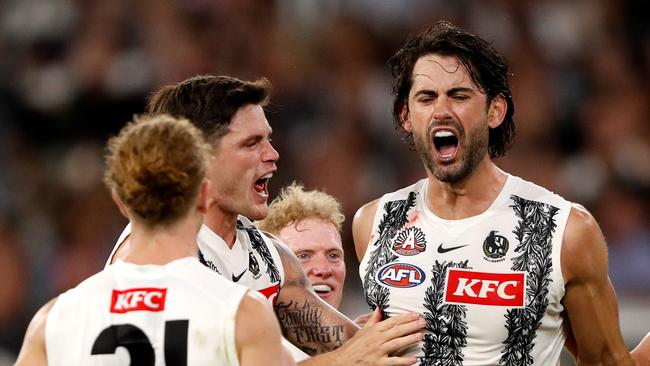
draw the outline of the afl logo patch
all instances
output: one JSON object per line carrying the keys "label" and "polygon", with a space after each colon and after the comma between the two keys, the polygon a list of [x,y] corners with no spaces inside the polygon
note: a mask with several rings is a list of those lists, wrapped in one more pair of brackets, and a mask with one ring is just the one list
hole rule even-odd
{"label": "afl logo patch", "polygon": [[417,286],[423,283],[426,277],[424,271],[415,265],[404,263],[390,263],[380,268],[377,274],[377,281],[385,286],[400,288],[408,288]]}
{"label": "afl logo patch", "polygon": [[404,230],[398,235],[393,244],[392,248],[395,253],[405,256],[412,256],[423,252],[426,248],[425,236],[421,229],[416,227],[411,227]]}
{"label": "afl logo patch", "polygon": [[483,247],[484,253],[486,257],[483,258],[489,261],[502,261],[507,253],[509,247],[509,243],[507,239],[503,236],[497,235],[497,231],[491,231],[487,238],[484,240]]}

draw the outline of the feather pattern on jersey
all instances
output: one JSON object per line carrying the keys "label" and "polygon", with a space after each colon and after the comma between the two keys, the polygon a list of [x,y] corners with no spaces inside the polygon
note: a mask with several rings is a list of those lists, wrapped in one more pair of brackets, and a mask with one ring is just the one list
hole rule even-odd
{"label": "feather pattern on jersey", "polygon": [[368,269],[364,277],[364,288],[366,295],[366,299],[372,310],[378,307],[382,310],[384,319],[388,315],[384,312],[388,305],[389,289],[378,284],[375,279],[378,269],[384,265],[395,261],[399,257],[390,250],[391,242],[395,237],[400,229],[404,227],[408,221],[408,212],[415,206],[417,195],[415,192],[410,192],[407,199],[387,202],[384,205],[383,210],[384,214],[379,224],[379,235],[373,246],[368,263]]}
{"label": "feather pattern on jersey", "polygon": [[514,195],[510,197],[513,202],[511,206],[519,221],[513,232],[518,242],[515,252],[520,254],[512,259],[512,271],[528,271],[526,283],[526,307],[522,309],[514,309],[508,310],[505,316],[508,335],[504,342],[505,346],[500,361],[502,365],[515,366],[532,364],[534,360],[531,355],[537,330],[548,305],[548,290],[552,268],[552,241],[556,226],[555,217],[559,209],[551,205],[529,200]]}

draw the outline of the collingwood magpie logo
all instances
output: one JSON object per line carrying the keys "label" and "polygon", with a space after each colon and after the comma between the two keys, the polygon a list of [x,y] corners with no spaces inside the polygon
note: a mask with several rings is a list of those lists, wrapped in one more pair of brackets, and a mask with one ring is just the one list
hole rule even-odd
{"label": "collingwood magpie logo", "polygon": [[497,231],[491,231],[484,241],[483,246],[484,253],[485,255],[484,259],[493,262],[498,262],[503,261],[509,247],[509,242],[505,237],[501,235],[496,235]]}
{"label": "collingwood magpie logo", "polygon": [[259,279],[261,275],[259,263],[252,252],[249,251],[249,270],[255,279]]}
{"label": "collingwood magpie logo", "polygon": [[426,250],[426,245],[425,236],[421,229],[416,227],[410,227],[399,233],[392,246],[393,251],[399,255],[408,256],[416,255]]}

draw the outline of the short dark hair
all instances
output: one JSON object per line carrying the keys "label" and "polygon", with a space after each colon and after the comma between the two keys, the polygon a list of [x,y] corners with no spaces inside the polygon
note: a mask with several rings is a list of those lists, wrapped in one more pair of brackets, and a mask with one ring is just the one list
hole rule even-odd
{"label": "short dark hair", "polygon": [[514,105],[508,79],[510,75],[506,61],[488,42],[473,34],[446,21],[439,21],[417,34],[409,38],[405,45],[394,54],[388,61],[394,79],[392,90],[394,96],[393,111],[394,124],[397,129],[403,128],[400,118],[401,110],[407,102],[409,93],[412,86],[412,73],[416,61],[423,56],[430,54],[436,54],[455,57],[463,64],[472,80],[487,96],[488,106],[495,96],[502,96],[507,104],[507,111],[503,122],[497,127],[489,130],[489,152],[491,158],[503,156],[511,146],[515,135],[515,127],[513,118],[514,110]]}
{"label": "short dark hair", "polygon": [[265,106],[268,102],[271,91],[271,83],[265,78],[261,78],[254,81],[244,81],[234,77],[226,76],[200,75],[183,81],[176,84],[165,86],[152,94],[149,99],[146,110],[148,114],[167,114],[179,118],[185,118],[201,130],[207,141],[213,143],[228,132],[229,125],[233,117],[240,108],[249,104]]}

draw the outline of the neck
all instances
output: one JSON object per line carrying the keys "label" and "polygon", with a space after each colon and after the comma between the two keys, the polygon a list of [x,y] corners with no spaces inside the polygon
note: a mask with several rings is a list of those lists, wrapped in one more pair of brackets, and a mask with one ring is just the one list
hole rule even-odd
{"label": "neck", "polygon": [[170,225],[159,226],[153,227],[145,225],[137,220],[132,220],[132,229],[129,239],[129,243],[121,257],[124,261],[139,264],[147,264],[164,265],[174,260],[186,257],[195,257],[197,252],[196,238],[201,222],[201,216],[192,215],[193,217],[186,217]]}
{"label": "neck", "polygon": [[450,183],[437,180],[431,173],[427,172],[429,182],[427,194],[427,205],[432,212],[443,219],[456,220],[475,216],[484,212],[494,201],[500,192],[506,180],[506,173],[499,169],[491,160],[486,157],[474,170],[471,174],[461,181]]}
{"label": "neck", "polygon": [[213,205],[206,215],[205,220],[205,225],[207,226],[216,234],[225,241],[229,248],[232,248],[235,242],[236,236],[237,214],[224,211]]}

